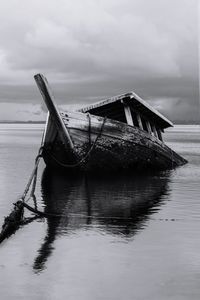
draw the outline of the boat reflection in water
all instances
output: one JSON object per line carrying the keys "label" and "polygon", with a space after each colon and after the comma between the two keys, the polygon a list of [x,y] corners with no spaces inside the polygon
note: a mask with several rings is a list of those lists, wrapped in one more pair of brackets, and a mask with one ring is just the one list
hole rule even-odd
{"label": "boat reflection in water", "polygon": [[35,272],[40,272],[45,268],[45,264],[53,249],[53,241],[60,235],[69,235],[78,230],[93,229],[104,231],[108,234],[119,235],[126,239],[132,238],[136,233],[145,228],[145,223],[152,213],[156,212],[167,197],[170,172],[142,176],[124,175],[112,177],[99,178],[82,176],[78,177],[64,176],[56,172],[52,172],[46,168],[44,171],[42,181],[42,192],[45,212],[58,214],[60,216],[47,218],[47,232],[44,241],[39,250],[33,266]]}

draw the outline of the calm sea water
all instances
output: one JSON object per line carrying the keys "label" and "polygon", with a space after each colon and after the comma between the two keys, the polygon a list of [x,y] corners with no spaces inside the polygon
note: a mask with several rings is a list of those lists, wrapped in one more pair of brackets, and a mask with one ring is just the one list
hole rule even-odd
{"label": "calm sea water", "polygon": [[[40,167],[36,194],[39,208],[49,212],[55,211],[61,215],[57,218],[37,219],[22,227],[13,235],[0,245],[0,299],[58,299],[79,300],[124,299],[128,300],[139,299],[151,300],[162,299],[200,299],[200,199],[200,126],[177,126],[165,134],[165,139],[168,144],[188,160],[188,164],[175,170],[149,176],[121,176],[117,174],[114,178],[108,176],[104,179],[63,177],[58,174],[47,171],[42,163]],[[13,203],[22,194],[32,169],[34,161],[42,135],[42,125],[11,125],[0,124],[0,219],[1,225],[5,216],[9,214]],[[26,211],[25,216],[31,218],[31,214]]]}

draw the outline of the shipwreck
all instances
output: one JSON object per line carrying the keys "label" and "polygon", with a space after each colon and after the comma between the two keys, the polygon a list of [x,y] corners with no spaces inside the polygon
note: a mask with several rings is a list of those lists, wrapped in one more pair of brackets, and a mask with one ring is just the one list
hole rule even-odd
{"label": "shipwreck", "polygon": [[171,169],[185,164],[187,161],[164,143],[162,135],[166,128],[173,126],[172,122],[170,121],[146,102],[133,92],[110,98],[84,107],[76,111],[59,111],[56,105],[46,79],[43,75],[38,74],[34,77],[47,107],[48,112],[42,144],[42,156],[47,166],[58,169],[88,172],[103,172],[131,170],[162,170]]}

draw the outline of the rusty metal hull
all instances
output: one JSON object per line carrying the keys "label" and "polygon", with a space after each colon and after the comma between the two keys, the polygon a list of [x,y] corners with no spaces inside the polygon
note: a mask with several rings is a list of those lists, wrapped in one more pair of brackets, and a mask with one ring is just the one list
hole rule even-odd
{"label": "rusty metal hull", "polygon": [[124,123],[110,119],[103,120],[104,118],[77,112],[69,112],[61,114],[63,121],[69,132],[73,145],[73,150],[64,143],[59,133],[54,124],[53,119],[49,118],[44,142],[44,149],[43,156],[47,165],[54,168],[65,169],[69,169],[74,171],[99,172],[105,172],[125,170],[147,170],[145,169],[158,170],[171,169],[186,163],[187,161],[154,136],[145,131],[133,126],[128,125]]}

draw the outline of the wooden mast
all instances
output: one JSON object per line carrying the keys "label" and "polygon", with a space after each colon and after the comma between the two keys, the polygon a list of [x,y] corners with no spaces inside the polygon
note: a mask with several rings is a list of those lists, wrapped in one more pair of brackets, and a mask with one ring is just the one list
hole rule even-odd
{"label": "wooden mast", "polygon": [[34,76],[34,78],[35,80],[42,96],[44,100],[49,111],[50,115],[53,119],[57,128],[59,134],[61,138],[65,145],[69,147],[73,150],[74,146],[69,133],[61,117],[57,107],[54,101],[53,100],[54,98],[51,91],[50,90],[47,80],[42,74],[38,74]]}

